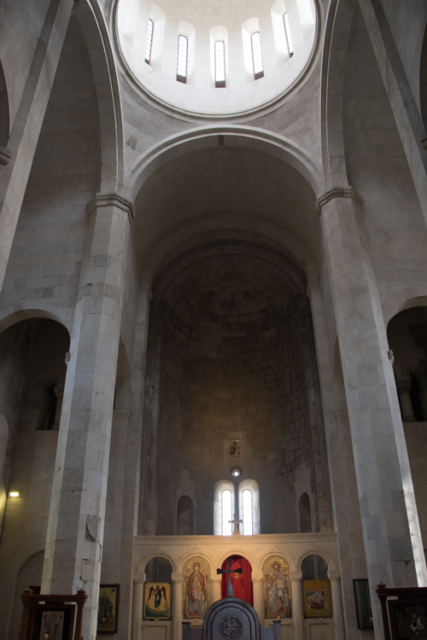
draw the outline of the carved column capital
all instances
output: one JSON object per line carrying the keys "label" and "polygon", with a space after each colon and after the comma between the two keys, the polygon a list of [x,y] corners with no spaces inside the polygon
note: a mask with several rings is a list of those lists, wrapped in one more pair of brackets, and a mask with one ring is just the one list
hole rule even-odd
{"label": "carved column capital", "polygon": [[363,200],[362,196],[355,191],[352,187],[348,186],[346,187],[335,187],[326,192],[322,195],[318,197],[316,205],[316,211],[320,217],[323,206],[332,200],[336,198],[350,198],[362,206]]}
{"label": "carved column capital", "polygon": [[132,224],[135,215],[133,205],[131,202],[116,193],[103,194],[99,193],[90,201],[86,207],[86,212],[89,216],[95,208],[114,206],[124,211],[128,214],[129,223]]}

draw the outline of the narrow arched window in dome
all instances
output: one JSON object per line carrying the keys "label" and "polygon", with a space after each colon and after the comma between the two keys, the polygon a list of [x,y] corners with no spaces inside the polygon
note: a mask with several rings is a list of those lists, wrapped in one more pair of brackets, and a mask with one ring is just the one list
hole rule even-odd
{"label": "narrow arched window in dome", "polygon": [[285,33],[286,35],[287,46],[289,55],[291,58],[294,54],[294,52],[292,40],[290,27],[288,14],[286,11],[283,15]]}
{"label": "narrow arched window in dome", "polygon": [[261,47],[260,32],[258,31],[251,35],[252,54],[254,75],[255,80],[260,78],[264,76],[263,64]]}
{"label": "narrow arched window in dome", "polygon": [[221,513],[222,531],[222,535],[232,535],[232,526],[230,521],[232,520],[232,496],[231,491],[227,489],[222,492],[221,497]]}
{"label": "narrow arched window in dome", "polygon": [[147,38],[146,42],[145,57],[145,63],[150,64],[151,59],[153,39],[154,29],[154,23],[152,19],[149,19],[148,22]]}
{"label": "narrow arched window in dome", "polygon": [[188,53],[188,37],[179,34],[178,39],[177,67],[177,74],[176,79],[180,82],[186,83],[187,79]]}
{"label": "narrow arched window in dome", "polygon": [[215,73],[215,87],[226,87],[225,62],[225,43],[222,39],[215,42],[214,49]]}
{"label": "narrow arched window in dome", "polygon": [[245,489],[242,494],[243,502],[243,535],[253,535],[253,506],[252,491],[249,489]]}

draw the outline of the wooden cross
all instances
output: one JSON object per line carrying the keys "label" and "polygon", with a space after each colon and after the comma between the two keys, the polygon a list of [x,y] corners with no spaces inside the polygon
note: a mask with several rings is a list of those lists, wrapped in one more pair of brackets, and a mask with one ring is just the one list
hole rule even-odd
{"label": "wooden cross", "polygon": [[[229,575],[228,588],[227,593],[227,597],[233,597],[233,588],[231,578],[231,562],[232,562],[231,558],[228,558],[227,561],[228,569],[224,570],[220,569],[217,569],[217,574],[223,574],[228,573]],[[233,570],[233,574],[234,573],[242,574],[242,568],[238,568]]]}
{"label": "wooden cross", "polygon": [[233,520],[227,521],[230,523],[234,523],[234,528],[232,534],[233,535],[240,535],[240,533],[238,527],[238,523],[243,523],[243,520],[238,520],[235,513],[234,516]]}

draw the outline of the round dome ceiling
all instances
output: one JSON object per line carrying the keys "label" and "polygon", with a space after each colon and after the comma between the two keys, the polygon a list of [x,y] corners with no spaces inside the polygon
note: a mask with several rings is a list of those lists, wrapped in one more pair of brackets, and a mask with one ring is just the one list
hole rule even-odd
{"label": "round dome ceiling", "polygon": [[268,3],[258,0],[158,0],[154,3],[148,0],[119,0],[117,7],[117,25],[121,54],[130,74],[147,95],[164,105],[190,115],[220,118],[238,116],[256,111],[272,104],[294,86],[302,78],[310,63],[315,49],[317,12],[314,0],[278,0]]}

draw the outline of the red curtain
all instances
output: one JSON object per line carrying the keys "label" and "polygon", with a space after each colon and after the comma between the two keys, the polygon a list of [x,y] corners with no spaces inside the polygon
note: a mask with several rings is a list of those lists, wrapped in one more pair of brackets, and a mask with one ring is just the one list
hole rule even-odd
{"label": "red curtain", "polygon": [[[229,557],[231,558],[231,574],[234,597],[241,599],[253,606],[253,593],[251,577],[251,565],[246,559],[238,555],[234,555]],[[222,575],[221,592],[221,598],[227,598],[227,593],[229,576],[228,572]],[[228,568],[227,560],[226,559],[220,569],[227,570]],[[233,570],[238,568],[242,568],[242,573],[240,574],[233,573]]]}

